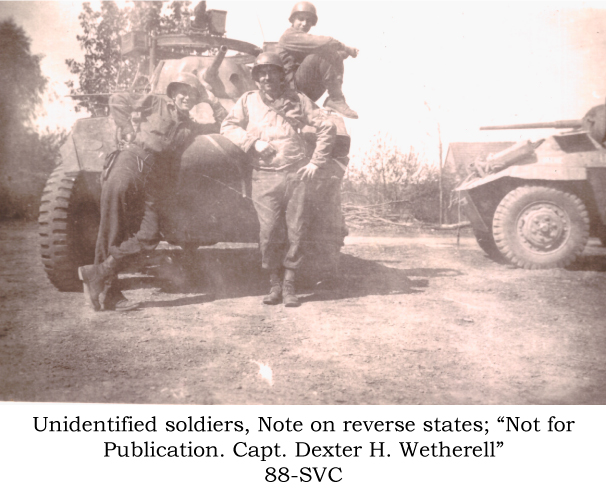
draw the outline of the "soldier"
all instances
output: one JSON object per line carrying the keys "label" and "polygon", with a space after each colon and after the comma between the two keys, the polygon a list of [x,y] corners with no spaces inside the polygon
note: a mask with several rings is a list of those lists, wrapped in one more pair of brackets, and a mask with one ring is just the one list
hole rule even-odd
{"label": "soldier", "polygon": [[[305,95],[294,91],[286,84],[284,67],[279,56],[273,53],[262,53],[256,60],[251,74],[260,90],[246,93],[240,98],[222,124],[221,133],[253,158],[252,198],[260,223],[260,245],[262,256],[262,267],[270,272],[270,293],[262,300],[266,304],[275,305],[283,300],[286,307],[295,307],[300,305],[295,289],[295,276],[303,258],[302,244],[306,237],[308,216],[306,187],[319,169],[325,166],[330,158],[336,135],[336,126],[325,118],[318,107]],[[315,149],[310,159],[301,130],[306,125],[315,127],[317,136]]]}
{"label": "soldier", "polygon": [[[110,111],[125,146],[108,159],[103,175],[100,227],[97,240],[94,265],[79,267],[78,274],[84,285],[85,296],[95,310],[112,310],[123,311],[136,308],[137,304],[127,300],[117,286],[115,281],[119,272],[135,259],[155,249],[160,240],[158,207],[160,198],[169,191],[171,173],[181,153],[197,134],[218,133],[221,123],[227,112],[216,98],[204,88],[196,76],[190,73],[178,73],[167,86],[167,96],[154,95],[138,96],[126,93],[113,95],[110,99]],[[206,102],[212,107],[215,124],[199,124],[190,119],[189,112],[199,102]],[[132,127],[131,116],[136,114],[137,131]]]}
{"label": "soldier", "polygon": [[345,45],[332,37],[309,34],[309,30],[316,24],[318,19],[316,9],[312,3],[303,1],[298,3],[293,7],[289,20],[292,26],[285,31],[278,42],[278,52],[283,62],[286,72],[286,78],[291,87],[304,93],[315,102],[328,90],[328,98],[324,101],[324,106],[337,112],[348,118],[357,119],[359,115],[347,105],[342,89],[344,70],[343,60],[349,56],[356,58],[360,50]]}

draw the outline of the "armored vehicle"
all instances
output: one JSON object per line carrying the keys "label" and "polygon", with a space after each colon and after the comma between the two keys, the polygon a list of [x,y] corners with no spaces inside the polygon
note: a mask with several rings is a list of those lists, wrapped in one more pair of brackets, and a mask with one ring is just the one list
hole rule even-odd
{"label": "armored vehicle", "polygon": [[583,251],[590,235],[597,237],[606,245],[606,150],[603,145],[606,135],[606,111],[604,106],[597,106],[589,111],[583,119],[480,128],[486,130],[546,128],[566,128],[570,130],[538,141],[523,141],[484,159],[477,159],[472,166],[472,173],[464,183],[456,189],[461,192],[462,204],[479,245],[492,259],[503,259],[519,267],[530,269],[543,269],[568,266]]}
{"label": "armored vehicle", "polygon": [[[93,263],[99,221],[100,179],[106,156],[117,148],[116,126],[109,116],[78,119],[61,150],[61,161],[50,176],[43,193],[39,217],[39,229],[42,263],[52,284],[61,291],[82,290],[82,285],[77,276],[78,266]],[[258,241],[259,224],[251,199],[251,174],[246,155],[222,135],[201,135],[183,153],[178,171],[176,190],[162,208],[161,229],[163,240],[191,252],[202,246],[220,242],[253,243]],[[164,95],[171,76],[179,72],[190,72],[204,78],[226,109],[230,110],[239,97],[247,91],[256,89],[250,68],[261,49],[253,44],[224,37],[225,11],[205,11],[203,25],[186,33],[149,37],[142,33],[131,33],[122,40],[122,53],[144,52],[149,55],[151,69],[146,92]],[[334,153],[334,178],[340,180],[347,164],[350,141],[342,119],[332,112],[326,116],[337,124],[338,135]],[[212,113],[204,102],[190,112],[199,122]],[[337,206],[336,214],[340,214],[340,200],[333,197],[327,201]],[[314,128],[305,128],[311,138],[305,138],[313,144]]]}

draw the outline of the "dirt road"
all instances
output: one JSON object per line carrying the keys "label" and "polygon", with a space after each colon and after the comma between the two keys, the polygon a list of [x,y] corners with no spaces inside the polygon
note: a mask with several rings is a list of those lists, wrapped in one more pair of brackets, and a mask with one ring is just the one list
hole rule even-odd
{"label": "dirt road", "polygon": [[606,251],[595,239],[572,268],[547,271],[524,271],[490,261],[470,237],[464,237],[457,249],[455,234],[411,237],[349,237],[343,250],[341,284],[331,291],[305,290],[303,306],[293,309],[261,305],[267,284],[260,270],[258,253],[254,247],[198,249],[197,267],[205,272],[204,279],[186,287],[179,277],[168,283],[165,276],[128,276],[121,281],[129,296],[143,302],[142,309],[129,313],[93,312],[83,301],[82,293],[60,293],[47,281],[39,259],[36,224],[0,223],[0,401],[26,401],[214,404],[606,404]]}

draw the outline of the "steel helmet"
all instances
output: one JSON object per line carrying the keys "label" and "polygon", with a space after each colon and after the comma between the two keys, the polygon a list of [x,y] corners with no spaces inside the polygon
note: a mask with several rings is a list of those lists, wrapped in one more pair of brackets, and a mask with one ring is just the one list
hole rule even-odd
{"label": "steel helmet", "polygon": [[267,52],[262,52],[256,59],[254,65],[252,69],[252,76],[255,81],[257,78],[258,67],[271,65],[276,66],[284,73],[284,66],[282,61],[279,55],[275,53]]}
{"label": "steel helmet", "polygon": [[174,90],[180,85],[184,85],[194,90],[197,94],[197,99],[198,103],[203,97],[207,93],[197,77],[193,73],[185,72],[180,72],[172,77],[171,81],[167,87],[167,94],[172,100]]}
{"label": "steel helmet", "polygon": [[315,6],[311,2],[303,1],[296,3],[292,10],[289,18],[289,22],[293,23],[293,18],[296,13],[302,12],[310,14],[313,16],[313,24],[311,25],[316,25],[318,20],[317,11]]}

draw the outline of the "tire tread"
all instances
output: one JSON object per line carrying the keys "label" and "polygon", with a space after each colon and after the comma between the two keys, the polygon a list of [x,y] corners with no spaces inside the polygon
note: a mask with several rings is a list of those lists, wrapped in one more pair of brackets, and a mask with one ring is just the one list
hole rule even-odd
{"label": "tire tread", "polygon": [[[505,196],[495,211],[493,222],[493,233],[496,245],[506,260],[519,267],[532,270],[539,269],[560,268],[568,266],[581,254],[585,247],[589,236],[589,214],[582,200],[572,193],[556,188],[545,186],[523,186],[513,190]],[[581,218],[580,236],[574,239],[575,243],[573,250],[563,257],[558,259],[552,263],[536,263],[529,258],[522,258],[513,251],[506,235],[506,227],[509,220],[509,212],[519,200],[536,193],[540,194],[546,191],[560,196],[569,201]]]}

